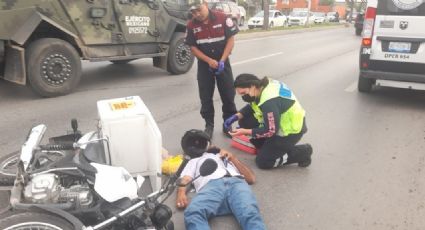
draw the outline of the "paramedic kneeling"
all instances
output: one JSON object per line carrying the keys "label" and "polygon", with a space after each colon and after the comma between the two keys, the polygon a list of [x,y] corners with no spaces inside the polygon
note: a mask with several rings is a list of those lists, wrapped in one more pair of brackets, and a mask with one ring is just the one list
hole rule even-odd
{"label": "paramedic kneeling", "polygon": [[[265,77],[261,79],[251,74],[241,74],[235,79],[234,86],[236,91],[248,105],[226,120],[224,126],[229,129],[231,136],[246,135],[251,136],[251,142],[257,149],[256,163],[259,168],[266,169],[273,168],[292,163],[297,163],[301,167],[308,167],[311,163],[312,148],[310,144],[295,145],[307,130],[305,119],[305,112],[293,93],[284,83]],[[238,120],[241,128],[230,130],[231,124]]]}

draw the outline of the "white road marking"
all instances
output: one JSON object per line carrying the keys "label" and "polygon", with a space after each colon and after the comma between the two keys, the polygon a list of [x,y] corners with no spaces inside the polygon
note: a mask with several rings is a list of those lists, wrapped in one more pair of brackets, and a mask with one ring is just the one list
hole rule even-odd
{"label": "white road marking", "polygon": [[357,81],[354,82],[347,87],[344,91],[352,93],[353,92],[357,89]]}
{"label": "white road marking", "polygon": [[245,60],[244,61],[240,61],[238,62],[232,63],[232,66],[234,66],[250,62],[256,61],[258,60],[267,58],[283,54],[283,52],[278,52],[280,53],[275,53],[264,56],[254,58]]}
{"label": "white road marking", "polygon": [[236,40],[235,43],[239,44],[240,43],[252,42],[257,41],[268,39],[277,39],[278,41],[282,40],[291,39],[295,36],[291,34],[287,35],[283,35],[285,36],[279,35],[273,35],[264,37],[254,38],[240,40]]}

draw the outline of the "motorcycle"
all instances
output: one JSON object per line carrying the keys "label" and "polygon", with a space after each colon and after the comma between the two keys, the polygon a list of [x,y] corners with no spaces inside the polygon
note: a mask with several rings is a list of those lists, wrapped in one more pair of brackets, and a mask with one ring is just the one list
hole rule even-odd
{"label": "motorcycle", "polygon": [[[174,191],[177,186],[187,186],[179,184],[178,178],[189,159],[186,155],[176,173],[167,178],[160,189],[144,197],[138,196],[144,180],[141,176],[136,179],[124,168],[104,164],[105,153],[104,146],[108,146],[108,138],[102,138],[98,131],[90,132],[83,135],[78,130],[77,120],[71,121],[73,133],[67,135],[50,138],[50,143],[45,145],[40,144],[47,128],[43,124],[32,127],[18,155],[9,156],[0,165],[9,165],[9,174],[6,178],[4,169],[1,175],[3,186],[10,186],[10,203],[7,212],[2,213],[0,224],[0,229],[12,230],[25,229],[62,230],[80,229],[78,230],[119,229],[154,230],[152,229],[174,230],[174,224],[171,219],[172,215],[171,209],[163,203]],[[214,172],[218,164],[212,160],[202,163],[199,176],[207,176]],[[13,174],[13,186],[9,183]]]}

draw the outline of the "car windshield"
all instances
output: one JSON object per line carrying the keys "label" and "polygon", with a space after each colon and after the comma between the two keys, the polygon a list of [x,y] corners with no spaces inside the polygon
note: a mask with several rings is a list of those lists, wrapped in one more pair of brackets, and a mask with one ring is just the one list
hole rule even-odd
{"label": "car windshield", "polygon": [[292,12],[291,11],[290,16],[297,17],[307,17],[307,12]]}
{"label": "car windshield", "polygon": [[255,17],[264,17],[264,11],[262,11],[258,12],[258,13],[253,16]]}
{"label": "car windshield", "polygon": [[325,15],[326,14],[322,13],[318,12],[320,13],[315,13],[313,14],[317,17],[324,17]]}

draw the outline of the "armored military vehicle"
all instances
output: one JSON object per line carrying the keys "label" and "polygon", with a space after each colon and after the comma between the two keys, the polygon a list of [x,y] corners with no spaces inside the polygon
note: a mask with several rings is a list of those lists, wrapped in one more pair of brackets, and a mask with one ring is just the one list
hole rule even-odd
{"label": "armored military vehicle", "polygon": [[172,74],[181,74],[186,72],[191,68],[194,58],[184,41],[188,4],[181,0],[1,0],[0,5],[0,77],[12,82],[24,85],[28,83],[35,92],[45,97],[53,97],[70,93],[79,83],[81,76],[81,60],[98,61],[109,61],[115,64],[124,64],[136,59],[145,58],[152,58],[154,66],[161,68]]}

